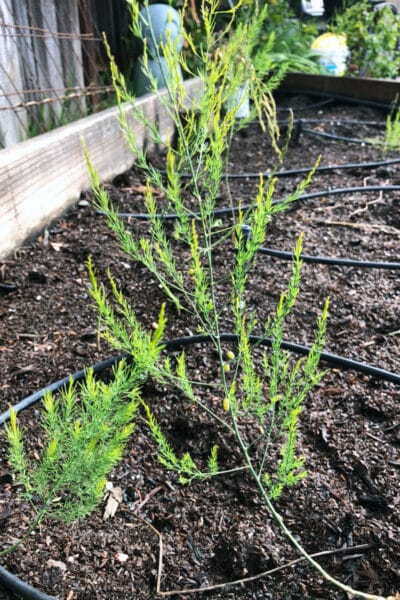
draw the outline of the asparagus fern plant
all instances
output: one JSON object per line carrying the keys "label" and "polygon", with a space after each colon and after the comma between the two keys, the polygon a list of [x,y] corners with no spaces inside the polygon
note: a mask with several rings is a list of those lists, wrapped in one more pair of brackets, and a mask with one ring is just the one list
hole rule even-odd
{"label": "asparagus fern plant", "polygon": [[[166,321],[163,307],[155,334],[146,334],[129,303],[110,276],[111,296],[107,296],[89,260],[91,291],[105,338],[116,348],[134,356],[133,367],[121,366],[115,373],[117,383],[110,388],[94,383],[91,374],[80,391],[81,403],[76,403],[72,385],[56,406],[51,398],[45,400],[44,425],[48,441],[38,467],[28,463],[22,449],[20,433],[14,415],[9,427],[10,457],[28,496],[39,491],[45,511],[53,505],[55,490],[49,484],[51,477],[60,486],[64,508],[54,516],[77,519],[91,509],[100,492],[105,473],[120,456],[140,403],[144,420],[157,447],[160,462],[168,469],[177,472],[182,483],[244,470],[248,471],[266,506],[291,543],[327,580],[349,593],[370,599],[379,597],[358,592],[334,579],[309,555],[287,527],[272,502],[306,475],[304,462],[298,451],[298,434],[304,397],[322,379],[318,364],[324,341],[328,310],[327,301],[317,321],[315,338],[308,356],[293,362],[282,346],[285,323],[294,306],[300,290],[302,239],[295,246],[292,274],[273,314],[262,323],[249,308],[248,274],[255,268],[258,248],[265,240],[267,227],[274,215],[287,209],[311,181],[312,171],[285,200],[274,202],[274,178],[260,181],[254,201],[231,212],[233,219],[222,226],[216,212],[230,137],[237,127],[236,114],[241,102],[237,89],[246,84],[257,116],[266,127],[280,159],[279,136],[272,92],[279,79],[279,69],[266,80],[266,73],[257,71],[252,60],[253,45],[266,13],[256,7],[252,16],[234,27],[242,2],[226,12],[223,30],[216,30],[219,1],[202,0],[202,16],[205,32],[202,46],[196,48],[189,33],[184,33],[186,43],[197,56],[203,91],[198,97],[188,97],[180,72],[189,68],[170,39],[159,49],[169,65],[163,92],[147,70],[154,89],[176,130],[176,140],[163,138],[156,125],[138,107],[110,53],[112,75],[120,107],[120,123],[130,147],[147,180],[145,199],[149,231],[136,239],[116,211],[87,156],[96,202],[125,252],[151,272],[176,310],[187,312],[198,332],[207,336],[217,355],[218,375],[212,383],[213,396],[219,395],[218,404],[204,399],[192,377],[184,352],[173,361],[162,352]],[[140,397],[140,385],[148,375],[164,385],[173,386],[217,424],[242,457],[242,464],[228,470],[219,464],[217,444],[212,445],[205,465],[198,464],[188,452],[177,455],[156,417],[157,408]],[[68,454],[71,445],[86,453],[89,471],[95,473],[87,500],[76,493],[69,497],[61,484],[76,477],[73,468],[64,472],[64,462],[74,464],[77,454]],[[166,145],[166,173],[157,169],[141,146],[131,125],[131,119],[145,127],[151,142]],[[231,259],[229,278],[221,281],[214,260],[215,244],[224,244]],[[237,351],[225,350],[222,333],[228,318],[234,325]],[[146,19],[135,0],[130,0],[134,31],[139,35],[141,19]],[[259,342],[271,338],[271,349],[260,353],[260,344],[252,344],[256,332]],[[172,235],[163,216],[175,212],[175,225]],[[119,389],[117,405],[110,411],[108,399]],[[100,405],[104,417],[98,422],[96,411]],[[101,453],[103,439],[109,443]],[[143,65],[147,64],[146,44]]]}

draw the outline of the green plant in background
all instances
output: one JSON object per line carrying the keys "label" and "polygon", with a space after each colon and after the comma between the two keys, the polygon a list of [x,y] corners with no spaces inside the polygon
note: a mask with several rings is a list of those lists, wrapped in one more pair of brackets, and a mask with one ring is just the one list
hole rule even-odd
{"label": "green plant in background", "polygon": [[[269,69],[272,60],[276,70],[277,66],[286,70],[316,73],[321,72],[316,55],[311,49],[311,44],[317,33],[317,28],[315,22],[311,20],[305,23],[296,18],[286,0],[279,0],[260,3],[250,0],[242,3],[242,12],[236,16],[238,20],[248,20],[256,7],[257,10],[262,6],[265,13],[262,25],[259,29],[256,43],[253,52],[253,62],[267,61]],[[194,12],[192,7],[186,2],[184,6],[184,19],[185,29],[190,32],[191,37],[196,47],[201,46],[205,39],[205,26],[200,12]],[[189,46],[186,44],[183,51],[190,70],[194,73],[201,62],[198,57],[190,51]],[[227,0],[219,3],[219,13],[216,17],[216,29],[223,27],[227,20],[226,13],[230,5]],[[182,1],[177,0],[171,4],[177,8],[182,5]]]}
{"label": "green plant in background", "polygon": [[398,104],[398,98],[397,96],[392,104],[392,108],[386,119],[385,135],[371,138],[366,138],[368,142],[373,144],[376,148],[381,150],[385,154],[391,152],[400,150],[400,108]]}
{"label": "green plant in background", "polygon": [[262,55],[266,52],[276,64],[284,64],[286,70],[318,74],[322,72],[317,55],[311,48],[311,44],[318,34],[317,26],[314,20],[303,22],[297,18],[286,0],[267,1],[267,17],[263,22],[256,50]]}
{"label": "green plant in background", "polygon": [[[179,56],[171,40],[160,49],[169,66],[164,91],[159,91],[153,79],[154,90],[176,127],[175,145],[161,137],[156,125],[141,112],[111,56],[111,69],[121,110],[120,122],[127,140],[147,180],[145,199],[148,217],[148,234],[134,237],[112,205],[88,157],[88,163],[97,204],[124,251],[151,272],[177,311],[186,311],[194,319],[198,332],[206,335],[216,352],[219,375],[211,382],[193,381],[184,352],[177,359],[162,358],[148,371],[155,381],[178,389],[191,407],[195,406],[208,415],[229,439],[233,438],[242,458],[242,465],[233,469],[220,469],[217,445],[212,445],[206,465],[198,464],[189,453],[177,455],[157,419],[157,407],[143,401],[144,419],[158,448],[159,460],[166,468],[177,472],[182,483],[246,469],[249,473],[265,504],[288,539],[316,570],[332,583],[349,593],[373,600],[379,597],[354,590],[330,576],[305,550],[287,528],[272,501],[306,475],[302,457],[298,455],[297,441],[301,412],[305,396],[321,380],[318,364],[325,337],[328,306],[327,301],[316,324],[315,340],[307,357],[294,362],[282,347],[285,323],[293,308],[299,293],[301,274],[301,237],[296,244],[291,277],[274,313],[263,324],[249,308],[248,274],[255,267],[258,248],[265,240],[267,226],[275,214],[287,209],[310,182],[313,172],[301,183],[290,197],[278,203],[273,202],[274,179],[261,180],[254,202],[238,211],[234,224],[223,227],[215,213],[220,187],[224,175],[229,138],[236,126],[235,117],[242,100],[236,91],[246,84],[260,118],[266,118],[273,142],[277,144],[276,111],[270,92],[277,79],[260,79],[252,59],[255,39],[266,13],[256,9],[251,18],[237,19],[241,3],[226,13],[230,19],[223,30],[215,30],[218,1],[202,0],[202,13],[205,35],[201,47],[196,47],[190,34],[185,32],[186,43],[197,57],[198,73],[203,84],[201,97],[188,98],[180,76],[180,69],[188,70],[186,58]],[[106,336],[118,349],[133,353],[128,329],[132,312],[128,302],[118,293],[118,304],[124,306],[125,325],[121,334],[109,318],[112,302],[98,301],[99,321]],[[152,144],[166,144],[166,175],[154,167],[138,142],[130,123],[132,117],[145,128]],[[229,277],[221,281],[214,263],[214,247],[228,243],[233,238],[235,242]],[[224,348],[222,332],[226,321],[233,322],[237,341],[236,354]],[[130,0],[135,33],[140,33],[140,16],[138,2]],[[176,216],[174,231],[167,227],[163,215],[173,212]],[[270,352],[261,352],[259,344],[268,336],[272,339]],[[213,401],[205,399],[198,389],[203,386],[211,387]],[[255,346],[251,337],[258,331],[262,335]],[[128,119],[126,103],[130,106]]]}
{"label": "green plant in background", "polygon": [[348,75],[369,77],[394,78],[398,76],[400,71],[400,54],[399,49],[400,27],[400,15],[394,14],[389,7],[385,6],[374,12],[368,0],[362,0],[349,6],[342,12],[335,15],[329,27],[331,32],[346,35],[347,43],[350,53],[348,60]]}
{"label": "green plant in background", "polygon": [[56,109],[51,103],[46,102],[34,107],[28,112],[28,118],[26,128],[27,137],[31,138],[50,131],[58,127],[68,124],[86,116],[90,113],[86,97],[82,102],[81,98],[77,99],[72,97],[69,100],[67,97],[61,100],[54,100],[58,105]]}
{"label": "green plant in background", "polygon": [[396,109],[396,107],[398,104],[398,98],[396,98],[392,109],[386,120],[386,128],[385,137],[383,141],[383,148],[385,152],[400,150],[400,107]]}

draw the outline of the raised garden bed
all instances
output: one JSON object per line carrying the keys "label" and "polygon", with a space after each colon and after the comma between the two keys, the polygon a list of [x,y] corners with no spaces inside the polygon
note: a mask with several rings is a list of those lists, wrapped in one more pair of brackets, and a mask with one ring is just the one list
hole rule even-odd
{"label": "raised garden bed", "polygon": [[[78,199],[82,191],[89,187],[89,177],[83,151],[83,142],[90,154],[94,165],[100,173],[101,181],[105,181],[128,169],[132,164],[134,159],[119,126],[119,107],[113,107],[0,151],[0,185],[2,192],[0,208],[0,228],[2,232],[0,243],[0,257],[6,256],[26,240],[37,233]],[[172,134],[173,125],[158,96],[154,94],[149,94],[138,99],[136,104],[150,120],[157,122],[161,137],[165,139]],[[191,79],[185,83],[188,99],[200,93],[201,85],[198,79]],[[138,140],[143,146],[149,146],[149,141],[143,128],[136,124],[135,130]]]}
{"label": "raised garden bed", "polygon": [[[159,538],[145,521],[163,535],[163,569],[160,588],[165,591],[213,585],[258,575],[297,558],[248,484],[246,474],[184,486],[157,464],[153,445],[145,428],[139,421],[125,460],[112,474],[111,481],[123,490],[123,499],[114,518],[103,520],[104,504],[84,523],[68,527],[44,523],[24,545],[2,563],[24,580],[60,599],[154,599],[159,557]],[[310,553],[332,552],[320,560],[333,575],[357,588],[385,596],[398,592],[400,522],[399,499],[400,387],[393,382],[336,366],[330,369],[317,389],[307,398],[301,421],[301,453],[305,456],[308,478],[283,494],[276,505],[290,527]],[[122,254],[109,230],[92,207],[89,192],[53,226],[2,264],[3,295],[0,310],[1,324],[2,410],[47,384],[109,356],[112,350],[97,340],[96,315],[90,306],[85,260],[91,254],[101,277],[109,267],[147,328],[156,320],[164,296],[149,274]],[[324,195],[297,203],[293,210],[275,217],[269,229],[268,247],[290,252],[300,231],[304,233],[304,253],[398,264],[394,269],[305,263],[300,302],[290,318],[285,338],[301,344],[310,343],[315,320],[327,295],[332,297],[326,350],[395,374],[399,372],[399,279],[400,215],[399,190],[366,191]],[[372,145],[339,141],[313,135],[303,129],[361,139],[374,138],[383,132],[385,113],[369,107],[322,102],[301,95],[280,99],[283,120],[289,104],[304,122],[285,159],[284,169],[311,167],[320,154],[322,165],[353,163],[353,168],[316,173],[309,191],[351,187],[400,185],[400,161],[362,168],[356,164],[396,160],[398,156],[384,156]],[[215,426],[168,390],[157,390],[150,383],[145,390],[176,451],[188,449],[201,461],[213,443],[219,443],[222,460],[229,466],[238,460]],[[205,592],[203,597],[252,599],[345,598],[301,562],[254,581]],[[290,274],[290,263],[260,254],[257,268],[251,275],[251,305],[262,320],[272,312]],[[232,173],[269,171],[274,161],[268,140],[256,124],[234,140],[229,166]],[[32,516],[28,507],[17,501],[3,443],[1,450],[1,479],[2,548],[21,536]],[[144,176],[134,168],[106,185],[113,199],[123,212],[143,212]],[[192,367],[211,381],[213,377],[213,357],[204,344],[189,349]],[[233,202],[246,202],[255,192],[257,178],[231,179],[230,191]],[[191,319],[169,309],[167,334],[171,338],[194,333]],[[229,241],[215,250],[215,264],[221,279],[219,299],[224,297],[223,281],[234,254]],[[32,454],[39,445],[36,405],[20,415],[29,433]],[[292,191],[299,176],[279,178],[275,195],[280,198]],[[133,231],[146,231],[146,222],[130,219]],[[228,206],[226,187],[221,192],[220,207]],[[161,152],[153,160],[163,165]]]}
{"label": "raised garden bed", "polygon": [[400,83],[400,77],[396,80],[390,79],[339,77],[299,73],[289,73],[282,83],[281,87],[282,91],[314,93],[327,96],[334,95],[355,102],[361,101],[379,105],[389,105],[394,102],[399,93]]}

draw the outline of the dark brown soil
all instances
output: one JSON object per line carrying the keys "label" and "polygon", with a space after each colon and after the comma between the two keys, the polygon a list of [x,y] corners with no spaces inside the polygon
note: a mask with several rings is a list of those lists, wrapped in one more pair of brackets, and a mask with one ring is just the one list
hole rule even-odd
{"label": "dark brown soil", "polygon": [[[158,464],[153,443],[143,423],[139,421],[124,461],[112,473],[109,480],[124,491],[123,501],[113,519],[103,520],[104,504],[86,521],[69,527],[45,521],[15,553],[3,557],[2,564],[26,581],[61,600],[142,600],[154,598],[159,556],[159,540],[153,528],[163,535],[162,591],[175,590],[235,581],[279,567],[298,557],[267,512],[249,476],[243,473],[185,486]],[[288,526],[309,552],[334,551],[319,560],[330,573],[355,588],[384,596],[400,591],[400,433],[399,386],[352,370],[331,369],[306,401],[301,418],[300,453],[305,456],[308,475],[298,486],[285,491],[275,505]],[[114,237],[94,211],[89,193],[37,239],[23,247],[1,265],[0,339],[2,376],[1,410],[53,381],[114,354],[97,336],[96,315],[87,292],[88,280],[85,262],[91,254],[101,279],[109,268],[146,327],[152,328],[164,297],[147,272],[119,250]],[[400,283],[398,270],[304,264],[300,299],[287,325],[286,339],[310,345],[316,318],[327,295],[331,300],[326,351],[399,373]],[[400,261],[400,212],[399,191],[326,195],[296,205],[295,209],[274,218],[267,236],[267,247],[291,251],[299,234],[304,232],[304,253],[377,261]],[[189,450],[200,463],[214,443],[218,443],[223,465],[241,464],[233,440],[223,437],[219,428],[170,389],[157,390],[148,383],[145,393],[177,452]],[[251,582],[202,593],[199,597],[253,599],[342,599],[348,596],[327,584],[302,562]],[[304,126],[358,138],[374,138],[384,130],[385,115],[377,109],[334,104],[306,108],[316,100],[298,96],[281,100],[295,107],[295,116],[320,120]],[[320,154],[323,165],[381,160],[383,155],[372,145],[349,144],[303,134],[290,147],[283,168],[310,167]],[[262,323],[271,312],[290,275],[290,263],[261,255],[251,276],[248,301]],[[7,462],[7,447],[2,439],[0,469],[0,500],[1,548],[10,545],[25,532],[33,514],[19,501]],[[267,138],[254,124],[234,141],[228,170],[235,173],[267,170],[274,162]],[[385,167],[330,172],[315,176],[309,190],[372,185],[400,185],[400,165],[394,164]],[[113,199],[125,210],[143,210],[143,176],[134,169],[106,185]],[[214,377],[213,354],[206,345],[188,350],[193,367],[208,381]],[[167,338],[195,333],[195,321],[168,309]],[[256,179],[231,180],[232,203],[245,202],[255,194]],[[37,426],[39,405],[20,414],[33,448],[41,443]],[[215,250],[215,266],[222,278],[227,275],[234,253],[229,240]],[[291,193],[299,179],[294,177],[278,180],[275,198]],[[377,121],[380,125],[345,125],[339,122],[352,120]],[[146,231],[146,224],[131,220],[132,231]],[[228,206],[225,185],[219,205]],[[220,285],[219,300],[225,292]],[[226,331],[232,330],[227,318]]]}

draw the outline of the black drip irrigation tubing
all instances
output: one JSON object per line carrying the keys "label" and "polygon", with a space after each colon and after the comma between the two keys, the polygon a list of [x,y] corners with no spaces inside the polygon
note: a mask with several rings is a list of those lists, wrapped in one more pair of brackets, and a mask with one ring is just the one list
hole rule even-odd
{"label": "black drip irrigation tubing", "polygon": [[8,571],[4,567],[0,566],[0,581],[4,587],[25,600],[58,600],[58,598],[49,595],[35,588]]}
{"label": "black drip irrigation tubing", "polygon": [[[375,191],[400,191],[400,185],[379,185],[375,186],[360,186],[345,188],[337,188],[318,191],[300,195],[296,198],[295,203],[307,200],[325,196],[352,193],[367,193]],[[137,213],[117,212],[116,215],[122,218],[130,218],[140,220],[149,220],[153,218],[165,220],[175,220],[179,218],[178,213],[156,213],[150,217],[148,213]],[[235,206],[227,208],[221,208],[213,211],[213,216],[220,216],[230,214],[236,214],[251,208],[251,205],[243,205],[241,206]],[[289,198],[289,196],[275,200],[271,203],[274,205],[280,204]],[[193,218],[200,217],[200,212],[196,211],[191,211],[188,216]],[[98,210],[96,214],[105,215],[105,212]]]}
{"label": "black drip irrigation tubing", "polygon": [[[386,121],[384,120],[379,121],[373,120],[366,120],[338,119],[337,117],[322,119],[303,117],[302,118],[293,120],[293,124],[295,125],[298,123],[329,124],[339,126],[352,126],[356,125],[365,126],[373,126],[386,127]],[[284,125],[290,122],[287,120],[278,120],[278,125]],[[257,123],[260,121],[252,121],[252,125]]]}
{"label": "black drip irrigation tubing", "polygon": [[[305,262],[341,266],[366,268],[389,269],[396,270],[400,268],[400,263],[396,262],[376,261],[359,261],[345,257],[335,257],[313,256],[301,254],[300,258]],[[400,186],[359,186],[361,187],[343,188],[308,193],[301,195],[297,198],[296,202],[328,195],[348,193],[378,191],[389,191],[400,190]],[[293,253],[278,250],[270,248],[260,247],[257,252],[265,255],[284,260],[289,260],[293,259]],[[214,216],[229,214],[233,214],[249,208],[248,204],[243,206],[217,209],[213,212]],[[142,220],[150,220],[149,213],[128,213],[120,212],[116,214],[122,218],[132,218]],[[178,218],[177,213],[168,213],[166,214],[157,214],[152,216],[164,220],[174,220]],[[198,212],[192,212],[190,216],[195,217],[200,216]],[[278,204],[285,199],[275,200],[272,204]],[[105,215],[104,211],[97,211],[98,214]],[[400,159],[395,159],[394,162],[400,162]],[[293,210],[293,207],[288,209],[288,211]]]}
{"label": "black drip irrigation tubing", "polygon": [[323,132],[308,128],[304,127],[300,127],[298,131],[297,130],[297,135],[304,133],[314,136],[319,137],[340,141],[351,144],[370,145],[375,145],[375,142],[364,139],[358,138],[352,138],[343,136],[336,134],[325,132]]}
{"label": "black drip irrigation tubing", "polygon": [[[283,94],[300,95],[304,95],[314,97],[325,98],[332,102],[336,101],[350,104],[354,104],[377,108],[389,111],[396,107],[397,101],[393,101],[388,103],[384,103],[368,100],[362,98],[352,97],[344,95],[318,91],[314,91],[298,89],[292,89],[290,90],[284,90]],[[294,108],[290,108],[286,110],[292,110],[293,112],[298,109]]]}
{"label": "black drip irrigation tubing", "polygon": [[[360,261],[347,258],[336,257],[314,256],[304,254],[300,254],[300,259],[305,263],[333,265],[340,266],[365,268],[388,269],[396,270],[400,268],[400,262],[365,261]],[[271,257],[283,260],[293,260],[294,256],[292,252],[277,250],[272,248],[260,247],[257,252]]]}
{"label": "black drip irrigation tubing", "polygon": [[[13,410],[17,413],[29,407],[42,398],[47,392],[55,392],[72,381],[78,381],[84,378],[88,370],[92,370],[96,374],[108,369],[123,360],[135,360],[132,355],[125,353],[107,359],[85,369],[80,370],[53,383],[30,395],[13,406]],[[322,352],[319,359],[332,367],[338,367],[354,370],[395,384],[400,385],[400,375],[374,366],[333,354]],[[166,341],[162,344],[166,350],[172,350],[191,345],[211,342],[211,336],[206,334],[201,334],[190,336],[185,336]],[[310,347],[283,340],[282,349],[302,355],[309,355]],[[264,346],[271,347],[273,338],[251,335],[249,339],[250,343]],[[220,342],[238,343],[238,335],[230,333],[221,333]],[[10,409],[0,414],[0,426],[10,419]]]}
{"label": "black drip irrigation tubing", "polygon": [[[77,381],[84,378],[88,369],[82,369],[57,381],[34,393],[22,400],[13,407],[16,412],[19,412],[30,406],[43,397],[45,393],[51,393],[56,391],[70,382],[70,380]],[[112,367],[123,359],[128,357],[128,355],[119,355],[119,356],[108,358],[88,368],[92,369],[95,374],[102,372]],[[0,426],[10,418],[10,411],[8,410],[0,415]]]}
{"label": "black drip irrigation tubing", "polygon": [[[268,178],[272,176],[278,178],[290,177],[311,172],[315,167],[311,166],[307,167],[271,172],[262,172],[228,173],[223,174],[223,178],[234,179],[250,179],[255,178],[259,179],[261,177]],[[364,169],[388,166],[400,163],[400,158],[386,160],[361,163],[350,163],[331,165],[321,165],[315,168],[315,173],[321,173],[339,170]],[[192,175],[188,173],[184,173],[179,176],[186,179],[190,179]],[[161,170],[162,174],[166,175],[166,170]]]}
{"label": "black drip irrigation tubing", "polygon": [[[358,186],[346,188],[336,188],[313,192],[311,192],[298,196],[297,201],[302,201],[316,198],[326,196],[344,194],[358,193],[378,191],[400,191],[400,185],[374,185],[372,186]],[[281,203],[287,199],[285,198],[278,200],[274,201],[273,204]],[[245,207],[241,207],[241,211],[244,208],[250,208],[247,206]]]}
{"label": "black drip irrigation tubing", "polygon": [[[400,386],[400,375],[377,367],[333,354],[322,352],[319,359],[332,367],[351,369]],[[0,582],[5,588],[27,600],[58,600],[55,596],[50,596],[28,584],[0,565]],[[66,385],[71,381],[78,381],[84,377],[88,369],[83,369],[71,375],[57,381],[25,398],[13,407],[14,411],[18,412],[29,407],[42,398],[48,392],[54,392]],[[194,336],[186,336],[167,341],[163,344],[168,351],[193,344],[205,343],[211,341],[211,335],[196,335]],[[99,373],[111,367],[124,359],[135,360],[129,353],[109,358],[90,367],[95,373]],[[311,348],[283,340],[281,348],[302,355],[308,355]],[[249,339],[250,343],[271,347],[272,339],[253,335]],[[226,333],[220,335],[220,341],[238,343],[238,335]],[[0,415],[0,426],[10,419],[10,409]]]}
{"label": "black drip irrigation tubing", "polygon": [[331,104],[335,102],[335,98],[331,97],[330,98],[326,98],[322,100],[319,102],[313,103],[307,106],[301,107],[278,107],[277,110],[278,113],[291,111],[294,112],[313,110],[317,108]]}

